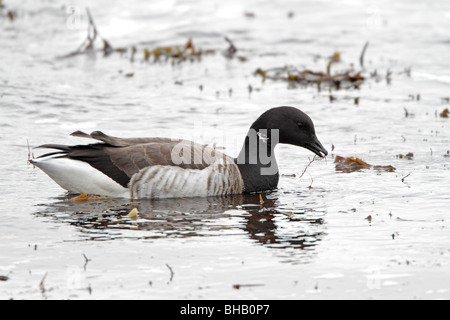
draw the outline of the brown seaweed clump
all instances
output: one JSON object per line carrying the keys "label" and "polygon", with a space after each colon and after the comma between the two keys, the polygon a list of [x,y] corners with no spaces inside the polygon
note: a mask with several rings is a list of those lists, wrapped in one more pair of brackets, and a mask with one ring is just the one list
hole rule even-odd
{"label": "brown seaweed clump", "polygon": [[[60,59],[68,58],[92,52],[102,52],[105,57],[118,53],[122,56],[128,56],[131,62],[135,61],[137,56],[142,54],[142,61],[147,62],[166,62],[170,61],[173,64],[178,64],[187,61],[193,62],[198,61],[204,56],[216,53],[216,49],[203,49],[195,46],[191,37],[184,45],[170,46],[165,46],[153,48],[146,48],[142,43],[140,46],[132,45],[129,47],[121,47],[117,48],[112,46],[110,42],[101,36],[94,21],[89,9],[86,9],[89,25],[88,23],[87,37],[75,51],[56,57]],[[228,48],[222,52],[225,58],[230,59],[236,58],[243,62],[247,60],[247,58],[236,54],[238,50],[231,40],[225,36],[225,41],[229,44]],[[98,39],[102,42],[102,48],[95,49],[95,44]],[[142,53],[139,52],[138,47],[141,47]]]}
{"label": "brown seaweed clump", "polygon": [[440,117],[445,118],[449,118],[450,112],[448,108],[444,109],[440,114]]}
{"label": "brown seaweed clump", "polygon": [[336,156],[335,161],[336,171],[344,173],[348,173],[361,171],[365,169],[372,169],[380,171],[395,172],[396,169],[392,165],[385,166],[375,165],[371,165],[361,159],[353,157],[348,157]]}
{"label": "brown seaweed clump", "polygon": [[[261,76],[264,82],[267,79],[278,81],[283,81],[287,82],[291,85],[310,86],[317,86],[319,92],[324,88],[333,88],[337,90],[342,89],[359,89],[362,83],[369,77],[377,77],[376,72],[369,75],[363,75],[364,67],[364,56],[369,43],[368,42],[364,45],[359,62],[362,70],[356,71],[353,66],[341,72],[332,73],[332,67],[333,65],[341,62],[341,53],[337,51],[327,58],[326,70],[314,70],[302,68],[298,68],[294,66],[287,66],[271,68],[267,69],[259,68],[254,72],[254,75]],[[355,99],[355,104],[359,104],[359,98]],[[330,101],[332,98],[330,95]]]}
{"label": "brown seaweed clump", "polygon": [[292,66],[286,66],[279,68],[273,68],[264,70],[260,68],[257,69],[254,74],[263,77],[263,81],[267,79],[274,80],[279,80],[306,86],[309,85],[317,85],[319,92],[323,86],[332,87],[338,89],[358,89],[365,79],[360,72],[347,71],[343,73],[331,74],[319,71],[313,71],[308,69],[302,70]]}
{"label": "brown seaweed clump", "polygon": [[13,10],[8,9],[3,3],[3,0],[0,0],[0,18],[5,18],[10,19],[8,20],[12,22],[16,19],[17,15],[17,12]]}

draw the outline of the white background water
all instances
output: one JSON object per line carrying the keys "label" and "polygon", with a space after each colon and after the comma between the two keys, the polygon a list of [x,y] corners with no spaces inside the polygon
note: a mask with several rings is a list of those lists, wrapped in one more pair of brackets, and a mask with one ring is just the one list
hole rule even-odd
{"label": "white background water", "polygon": [[[0,283],[0,299],[334,299],[450,299],[450,257],[449,216],[450,196],[449,119],[438,116],[448,105],[450,78],[450,4],[446,1],[233,1],[97,1],[5,1],[0,20],[0,256],[0,275],[9,279]],[[279,104],[299,107],[313,118],[318,136],[331,154],[326,161],[315,161],[300,180],[299,176],[313,156],[309,151],[289,146],[277,147],[278,159],[282,175],[278,190],[264,195],[264,204],[260,205],[259,196],[222,199],[188,199],[133,203],[116,200],[76,203],[64,201],[69,196],[40,171],[27,164],[27,138],[32,146],[48,143],[85,143],[68,135],[75,130],[99,130],[121,137],[150,136],[181,137],[225,147],[225,153],[236,156],[249,125],[264,111]],[[368,78],[359,90],[319,91],[314,87],[291,88],[286,82],[262,81],[253,71],[288,65],[325,72],[329,56],[338,50],[343,60],[331,70],[359,69],[359,57],[365,42],[370,41],[365,57],[366,74],[377,70],[380,79]],[[143,50],[170,45],[183,46],[191,36],[196,47],[219,50],[216,54],[174,65],[169,62],[143,62]],[[85,9],[88,5],[101,35],[115,47],[128,47],[128,54],[105,57],[100,52],[63,59],[57,57],[74,51],[86,38],[87,20]],[[336,171],[334,155],[358,157],[373,165],[394,165],[396,172],[369,170],[347,173]],[[226,59],[221,52],[229,47],[223,36],[228,36],[247,60]],[[124,216],[135,206],[142,212],[137,221]],[[395,157],[410,152],[415,153],[412,161]],[[134,63],[130,61],[130,46],[137,47]],[[9,9],[17,13],[12,22],[5,15]],[[392,74],[390,84],[384,79],[388,69]]]}

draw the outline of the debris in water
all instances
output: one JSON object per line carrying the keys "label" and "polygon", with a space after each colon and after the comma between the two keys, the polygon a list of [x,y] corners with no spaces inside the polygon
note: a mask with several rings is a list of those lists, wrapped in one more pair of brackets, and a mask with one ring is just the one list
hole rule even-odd
{"label": "debris in water", "polygon": [[108,200],[111,198],[107,197],[103,197],[92,195],[88,195],[83,193],[76,197],[70,199],[70,201],[77,202],[85,202],[89,200]]}
{"label": "debris in water", "polygon": [[[139,46],[133,45],[128,48],[115,48],[105,39],[101,37],[89,9],[86,9],[89,23],[87,37],[77,50],[65,55],[59,56],[57,58],[61,59],[73,57],[81,54],[85,54],[90,52],[101,51],[105,57],[110,55],[115,52],[120,53],[121,56],[130,51],[129,59],[132,64],[134,62],[136,54],[138,54]],[[153,62],[161,62],[164,58],[166,62],[170,60],[173,65],[186,61],[190,61],[193,62],[195,59],[200,60],[202,56],[215,53],[218,50],[210,49],[201,49],[194,46],[192,38],[189,38],[184,46],[175,46],[157,47],[153,49],[143,48],[143,61],[150,62],[150,59],[153,55]],[[225,52],[226,57],[232,58],[237,51],[237,50],[229,38],[224,39],[231,45]],[[95,50],[95,41],[100,38],[102,41],[103,45],[102,49]],[[237,56],[240,61],[246,61],[247,57]]]}
{"label": "debris in water", "polygon": [[314,71],[306,69],[307,70],[300,70],[291,66],[286,66],[286,67],[266,69],[259,68],[253,73],[256,75],[260,75],[264,81],[267,79],[284,81],[301,85],[309,85],[316,84],[320,91],[323,84],[337,89],[346,88],[353,88],[358,89],[365,79],[359,72],[355,73],[350,71],[333,75],[327,73]]}
{"label": "debris in water", "polygon": [[0,281],[8,281],[9,279],[9,277],[5,276],[0,276]]}
{"label": "debris in water", "polygon": [[39,287],[42,295],[45,297],[45,293],[46,291],[44,283],[48,274],[47,272],[46,272],[43,277],[39,284]]}
{"label": "debris in water", "polygon": [[371,165],[361,159],[353,157],[349,157],[347,158],[339,156],[336,156],[335,161],[336,167],[336,171],[345,173],[349,173],[363,170],[364,169],[373,169],[381,171],[391,172],[395,172],[396,169],[392,165],[385,166],[375,165]]}
{"label": "debris in water", "polygon": [[[327,65],[325,71],[314,71],[309,69],[299,68],[292,66],[287,66],[267,69],[259,68],[255,70],[254,75],[258,75],[262,77],[263,81],[267,79],[278,81],[284,81],[288,82],[290,86],[295,85],[301,85],[305,86],[310,85],[316,85],[320,93],[324,86],[337,89],[359,89],[361,85],[369,76],[363,76],[362,71],[355,71],[352,64],[347,70],[332,74],[331,69],[333,65],[342,61],[342,56],[339,51],[335,51],[332,56],[327,57]],[[364,62],[364,54],[367,49],[368,43],[366,43],[360,58],[360,63],[363,68]],[[355,99],[355,104],[359,104],[359,99]],[[334,96],[330,96],[330,101],[334,100]]]}
{"label": "debris in water", "polygon": [[229,58],[232,58],[237,51],[237,49],[232,41],[227,37],[223,38],[228,42],[230,46],[229,47],[225,52],[225,56]]}
{"label": "debris in water", "polygon": [[414,114],[409,112],[404,106],[405,116],[406,118],[410,117],[414,117]]}
{"label": "debris in water", "polygon": [[85,258],[85,263],[83,267],[84,269],[85,272],[86,270],[86,268],[89,261],[91,261],[90,258],[89,260],[85,254],[83,254],[84,260]]}
{"label": "debris in water", "polygon": [[407,155],[399,154],[395,156],[399,159],[402,159],[413,160],[414,156],[414,153],[408,152],[410,153],[405,154]]}
{"label": "debris in water", "polygon": [[[14,21],[17,16],[17,12],[12,10],[7,10],[5,15],[11,22]],[[3,16],[3,9],[6,9],[6,7],[2,2],[2,0],[0,0],[0,18],[4,17]]]}
{"label": "debris in water", "polygon": [[104,46],[103,47],[103,52],[105,57],[110,55],[114,50],[107,40],[103,39]]}
{"label": "debris in water", "polygon": [[228,49],[223,53],[225,57],[229,59],[233,59],[235,56],[239,61],[244,62],[248,60],[246,57],[242,56],[236,56],[236,54],[238,51],[237,47],[234,44],[228,37],[224,37],[225,40],[229,45]]}
{"label": "debris in water", "polygon": [[386,73],[386,81],[388,85],[390,85],[392,80],[392,72],[388,69]]}
{"label": "debris in water", "polygon": [[402,178],[402,183],[404,183],[406,178],[410,176],[412,174],[410,173],[408,174]]}
{"label": "debris in water", "polygon": [[366,43],[363,48],[360,58],[360,65],[363,69],[364,67],[364,56],[366,51],[369,44],[369,42],[366,42]]}
{"label": "debris in water", "polygon": [[447,108],[443,110],[444,111],[440,113],[440,117],[445,118],[449,118],[449,116],[450,112],[448,108]]}
{"label": "debris in water", "polygon": [[13,21],[16,17],[17,14],[13,11],[11,11],[11,10],[7,12],[7,15],[10,21]]}
{"label": "debris in water", "polygon": [[134,46],[132,46],[131,49],[131,53],[130,62],[134,63],[132,62],[134,62],[134,57],[137,51],[137,48]]}
{"label": "debris in water", "polygon": [[135,209],[132,209],[128,215],[126,216],[130,218],[136,217],[139,213],[138,209],[137,208],[133,208]]}
{"label": "debris in water", "polygon": [[[94,49],[94,44],[96,40],[99,35],[99,33],[90,12],[88,8],[86,8],[86,13],[88,17],[89,24],[88,25],[88,30],[87,37],[79,47],[77,50],[68,54],[58,57],[62,59],[72,57],[89,52],[92,52]],[[104,46],[104,50],[112,50],[112,48],[108,41],[103,38]]]}
{"label": "debris in water", "polygon": [[[301,174],[300,174],[299,178],[301,179],[304,175],[309,167],[316,159],[316,155],[313,155],[315,156],[311,159],[313,160],[309,159],[310,160],[309,162]],[[309,187],[307,188],[312,189],[312,185],[314,181],[311,175],[310,174],[311,179],[311,183]]]}
{"label": "debris in water", "polygon": [[172,269],[170,265],[166,263],[166,267],[169,269],[170,273],[170,278],[168,283],[172,282],[174,275],[173,269]]}
{"label": "debris in water", "polygon": [[241,288],[248,287],[255,287],[264,286],[264,284],[235,284],[231,287],[233,287],[233,289],[238,290]]}
{"label": "debris in water", "polygon": [[81,194],[78,196],[70,199],[70,201],[87,201],[88,197],[88,195],[83,193],[84,194]]}
{"label": "debris in water", "polygon": [[144,60],[147,61],[149,60],[151,54],[149,50],[148,49],[144,49]]}

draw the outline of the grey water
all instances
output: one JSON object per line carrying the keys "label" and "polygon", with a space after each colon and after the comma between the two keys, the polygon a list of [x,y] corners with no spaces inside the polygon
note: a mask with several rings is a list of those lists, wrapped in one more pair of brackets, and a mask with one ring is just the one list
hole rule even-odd
{"label": "grey water", "polygon": [[[446,1],[327,1],[261,0],[216,2],[207,0],[107,1],[31,1],[3,0],[0,15],[0,299],[450,299],[450,170],[450,119],[440,115],[449,107],[450,69],[450,4]],[[236,156],[250,124],[266,109],[286,104],[300,108],[314,120],[318,137],[331,154],[324,160],[310,162],[314,154],[304,149],[281,145],[276,149],[281,176],[278,190],[258,195],[200,199],[174,199],[135,202],[113,199],[77,201],[36,168],[27,163],[28,156],[39,155],[40,149],[27,149],[46,143],[73,144],[87,142],[68,135],[77,130],[88,132],[99,130],[118,137],[160,136],[189,139],[216,146],[229,155]],[[254,71],[288,66],[326,73],[328,61],[337,52],[341,60],[331,65],[332,74],[360,69],[366,80],[357,88],[328,88],[264,79]],[[184,61],[145,59],[145,50],[177,46],[183,48],[189,39],[206,54]],[[92,51],[64,58],[80,47],[88,34],[88,7],[100,35]],[[341,171],[334,162],[336,156],[359,158],[373,166],[393,166],[395,170],[368,168]],[[114,48],[125,48],[127,52],[104,56],[102,37]],[[231,59],[225,55],[229,46],[224,37],[231,39],[238,51]],[[133,208],[140,210],[136,220],[126,216]],[[359,62],[363,46],[369,42],[362,66]]]}

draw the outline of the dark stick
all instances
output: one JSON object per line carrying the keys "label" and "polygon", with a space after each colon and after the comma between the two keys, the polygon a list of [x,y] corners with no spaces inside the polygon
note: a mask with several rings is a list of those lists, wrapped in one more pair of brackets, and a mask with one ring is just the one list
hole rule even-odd
{"label": "dark stick", "polygon": [[366,51],[369,44],[369,42],[366,42],[363,48],[360,58],[360,64],[363,69],[364,67],[364,56]]}

